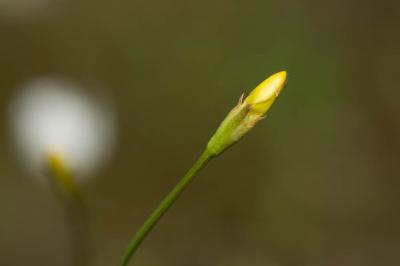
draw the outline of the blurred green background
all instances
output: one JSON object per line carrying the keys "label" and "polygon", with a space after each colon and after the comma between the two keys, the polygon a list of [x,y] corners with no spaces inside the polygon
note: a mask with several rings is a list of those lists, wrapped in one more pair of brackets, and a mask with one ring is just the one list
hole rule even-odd
{"label": "blurred green background", "polygon": [[62,210],[49,189],[36,182],[16,160],[7,123],[7,107],[15,90],[23,83],[40,76],[60,75],[91,88],[105,91],[113,97],[119,120],[119,141],[112,160],[99,171],[98,175],[82,186],[89,205],[93,231],[93,265],[115,265],[132,234],[196,158],[219,123],[243,92],[248,92],[270,74],[285,69],[289,71],[289,82],[264,122],[233,148],[209,165],[196,179],[141,246],[132,265],[162,266],[261,266],[300,265],[317,266],[400,265],[400,137],[400,112],[398,83],[400,54],[399,2],[371,0],[306,1],[244,0],[200,1],[56,0],[0,0],[0,101],[2,122],[0,136],[0,266],[34,265],[70,265],[67,233]]}

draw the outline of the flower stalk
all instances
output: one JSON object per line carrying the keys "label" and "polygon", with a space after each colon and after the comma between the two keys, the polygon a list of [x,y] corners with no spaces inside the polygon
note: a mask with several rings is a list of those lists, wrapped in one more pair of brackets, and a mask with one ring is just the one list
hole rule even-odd
{"label": "flower stalk", "polygon": [[170,192],[162,201],[160,204],[152,213],[144,223],[139,229],[132,239],[127,247],[123,257],[120,265],[124,266],[128,265],[131,257],[140,245],[145,238],[160,219],[172,205],[177,199],[183,191],[192,180],[195,175],[203,168],[204,168],[209,161],[213,156],[206,150],[199,158],[186,174],[182,178]]}
{"label": "flower stalk", "polygon": [[64,210],[69,229],[70,247],[72,254],[72,265],[77,266],[89,266],[89,227],[86,206],[78,186],[75,181],[74,175],[73,175],[60,155],[56,153],[49,153],[46,158],[47,170],[47,175],[49,178],[50,183]]}

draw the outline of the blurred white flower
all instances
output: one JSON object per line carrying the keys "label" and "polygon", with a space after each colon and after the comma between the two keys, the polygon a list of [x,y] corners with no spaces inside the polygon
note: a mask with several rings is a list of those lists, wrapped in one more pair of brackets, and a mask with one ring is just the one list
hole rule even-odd
{"label": "blurred white flower", "polygon": [[54,154],[60,157],[68,169],[79,179],[90,176],[93,172],[109,155],[115,141],[115,123],[114,114],[110,106],[80,91],[80,87],[71,82],[53,78],[40,78],[29,83],[17,94],[15,100],[11,105],[10,115],[13,133],[19,153],[32,170],[38,173],[44,173],[48,156]]}

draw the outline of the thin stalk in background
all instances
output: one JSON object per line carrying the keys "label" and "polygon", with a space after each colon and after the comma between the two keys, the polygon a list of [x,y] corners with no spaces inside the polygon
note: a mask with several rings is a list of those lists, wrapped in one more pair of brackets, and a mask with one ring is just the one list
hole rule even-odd
{"label": "thin stalk in background", "polygon": [[90,264],[89,248],[90,236],[89,223],[86,205],[79,189],[75,181],[74,177],[65,166],[60,158],[54,154],[50,154],[47,159],[48,166],[48,170],[47,174],[49,182],[55,195],[59,201],[64,211],[68,228],[69,235],[68,235],[70,243],[71,261],[73,266],[89,266]]}

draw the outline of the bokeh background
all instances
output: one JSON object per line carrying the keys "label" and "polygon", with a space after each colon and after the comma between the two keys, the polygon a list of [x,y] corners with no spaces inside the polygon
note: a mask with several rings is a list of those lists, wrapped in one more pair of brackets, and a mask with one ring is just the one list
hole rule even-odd
{"label": "bokeh background", "polygon": [[93,265],[115,265],[132,234],[196,158],[219,123],[243,92],[247,92],[267,76],[282,69],[289,70],[289,82],[266,119],[248,136],[205,169],[163,219],[140,248],[132,265],[215,266],[317,266],[400,265],[400,113],[398,77],[400,57],[399,2],[371,0],[306,1],[244,0],[201,1],[119,0],[0,0],[0,104],[1,108],[0,157],[0,266],[70,265],[67,231],[62,210],[49,189],[36,181],[16,159],[8,128],[7,108],[13,94],[20,85],[34,78],[51,75],[60,75],[93,90],[105,91],[112,99],[118,113],[119,135],[113,158],[82,188],[90,209],[92,231]]}

